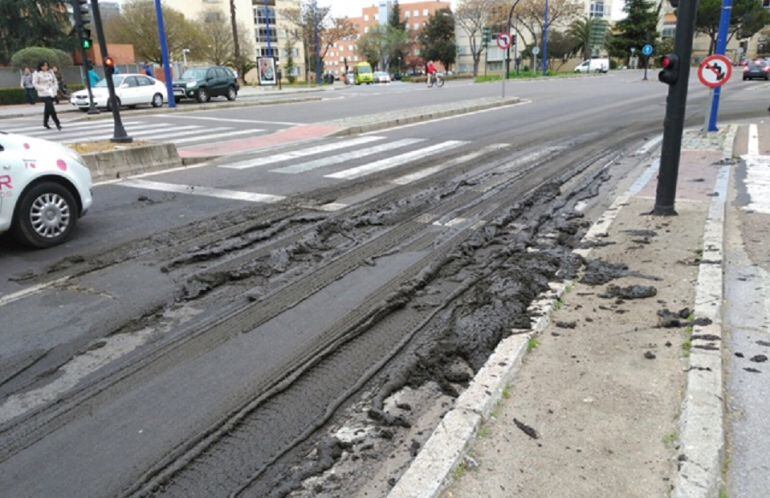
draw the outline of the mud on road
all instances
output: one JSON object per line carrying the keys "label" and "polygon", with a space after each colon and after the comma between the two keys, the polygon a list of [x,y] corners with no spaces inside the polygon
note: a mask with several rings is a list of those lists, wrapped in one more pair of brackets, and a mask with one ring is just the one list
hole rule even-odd
{"label": "mud on road", "polygon": [[[367,490],[383,495],[448,408],[499,341],[513,329],[529,327],[528,305],[553,281],[572,277],[584,262],[572,252],[589,223],[575,206],[592,201],[630,165],[618,166],[618,146],[594,141],[576,145],[568,156],[561,148],[517,162],[509,151],[499,151],[474,166],[460,165],[413,184],[397,187],[342,212],[328,213],[307,209],[372,187],[358,181],[267,208],[242,210],[112,249],[104,254],[72,256],[40,273],[18,276],[31,284],[63,278],[70,283],[129,264],[150,267],[173,283],[174,291],[128,322],[101,324],[74,340],[20,361],[0,379],[0,392],[6,399],[32,392],[61,375],[61,368],[91,348],[101,348],[113,338],[149,330],[150,340],[93,373],[53,401],[46,399],[0,424],[0,467],[11,470],[28,462],[64,461],[61,472],[80,476],[86,488],[108,490],[110,494],[196,496],[352,495]],[[89,429],[88,416],[104,421],[90,435],[110,447],[130,442],[112,431],[121,425],[108,416],[119,403],[141,402],[150,390],[163,402],[157,415],[177,415],[185,421],[179,431],[122,458],[100,458],[98,452],[77,461],[45,453],[47,440],[84,449],[93,442],[70,439]],[[182,406],[173,395],[196,365],[218,372],[216,362],[223,362],[220,404]],[[201,401],[211,394],[212,385],[189,384],[186,391],[200,389]],[[256,351],[269,353],[275,347],[275,361],[258,361]],[[106,486],[99,476],[108,471],[121,473]],[[356,437],[339,437],[338,431],[353,426]],[[377,482],[361,478],[379,468]],[[44,489],[57,480],[55,475],[35,489]],[[336,465],[343,480],[326,471]],[[257,347],[251,360],[248,347]]]}

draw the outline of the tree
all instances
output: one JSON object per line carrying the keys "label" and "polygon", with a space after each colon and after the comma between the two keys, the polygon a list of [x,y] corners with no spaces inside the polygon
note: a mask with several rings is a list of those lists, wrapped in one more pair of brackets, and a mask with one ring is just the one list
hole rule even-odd
{"label": "tree", "polygon": [[317,39],[322,40],[324,28],[330,14],[330,7],[320,7],[316,0],[304,0],[299,8],[284,9],[283,14],[287,20],[298,29],[289,32],[296,42],[301,42],[304,50],[305,64],[305,79],[308,80],[309,71],[316,69],[316,52],[320,53],[321,49],[316,42]]}
{"label": "tree", "polygon": [[14,53],[26,47],[41,46],[68,50],[74,48],[74,38],[70,36],[72,28],[66,8],[67,2],[60,0],[0,0],[0,64],[7,64]]}
{"label": "tree", "polygon": [[401,20],[401,12],[398,0],[395,0],[391,10],[386,38],[387,38],[389,61],[397,60],[397,72],[401,74],[402,68],[402,64],[409,52],[411,45],[411,40],[406,28],[407,23]]}
{"label": "tree", "polygon": [[[106,23],[105,31],[108,35],[108,42],[133,44],[136,55],[141,60],[151,61],[160,64],[162,60],[155,10],[152,0],[131,0],[123,5],[123,11],[121,16],[117,16]],[[170,8],[164,7],[164,15],[169,51],[172,59],[179,60],[183,59],[182,50],[188,48],[194,57],[204,51],[205,47],[204,37],[197,23],[185,19],[182,13]]]}
{"label": "tree", "polygon": [[290,84],[292,84],[296,81],[296,77],[293,73],[295,68],[294,57],[294,48],[295,40],[291,37],[287,37],[286,42],[285,48],[287,55],[285,65],[285,71],[286,77]]}
{"label": "tree", "polygon": [[470,50],[473,61],[473,76],[477,77],[481,56],[485,48],[481,40],[483,29],[489,26],[497,4],[497,0],[461,0],[458,5],[455,17],[457,24],[461,27],[468,37]]}
{"label": "tree", "polygon": [[615,28],[610,37],[607,44],[610,54],[615,57],[624,59],[628,63],[631,48],[635,48],[639,51],[646,44],[656,45],[657,35],[658,9],[650,0],[627,0],[623,10],[627,13],[627,17],[616,23]]}
{"label": "tree", "polygon": [[388,22],[389,26],[406,32],[406,22],[401,20],[401,13],[400,6],[398,0],[395,0],[392,6],[392,8]]}
{"label": "tree", "polygon": [[553,68],[557,70],[571,57],[575,55],[580,50],[578,40],[568,32],[554,30],[549,33],[549,59],[554,62]]}
{"label": "tree", "polygon": [[419,41],[421,48],[421,55],[427,60],[436,60],[442,62],[445,68],[449,69],[451,65],[455,62],[457,49],[456,47],[454,34],[455,28],[455,20],[450,9],[443,9],[436,11],[435,15],[431,15],[419,35]]}
{"label": "tree", "polygon": [[373,28],[359,38],[357,42],[357,50],[359,55],[369,63],[372,67],[376,67],[378,63],[382,60],[383,52],[382,48],[384,44],[385,29],[381,27],[377,28]]}
{"label": "tree", "polygon": [[[521,0],[514,12],[514,16],[516,20],[515,28],[520,38],[532,40],[532,45],[540,47],[542,44],[542,36],[544,29],[545,0]],[[568,19],[578,14],[583,8],[583,3],[575,0],[549,0],[549,26],[553,26],[557,25],[564,19]]]}
{"label": "tree", "polygon": [[[728,35],[728,41],[735,36],[739,39],[749,38],[764,28],[770,21],[770,16],[759,1],[753,0],[734,0]],[[709,37],[709,55],[714,53],[719,30],[719,24],[722,7],[722,0],[701,0],[698,7],[696,22],[696,31]]]}
{"label": "tree", "polygon": [[[235,0],[229,0],[230,20],[232,35],[233,56],[232,58],[239,70],[241,79],[245,82],[245,76],[246,72],[239,65],[244,65],[246,61],[241,56],[241,50],[239,40],[237,20],[236,13]],[[270,36],[269,32],[267,36]]]}
{"label": "tree", "polygon": [[214,65],[223,65],[230,60],[234,58],[234,48],[230,22],[223,17],[220,12],[203,12],[198,21],[200,26],[203,38],[203,53],[191,53],[193,60],[207,61]]}
{"label": "tree", "polygon": [[323,47],[321,57],[324,60],[330,48],[334,46],[334,44],[343,39],[351,37],[357,34],[356,26],[347,18],[334,18],[329,20],[329,26],[324,28],[322,38]]}
{"label": "tree", "polygon": [[[570,25],[567,32],[570,37],[576,42],[576,50],[582,52],[583,59],[589,59],[592,54],[592,47],[604,48],[606,41],[606,35],[607,23],[604,19],[583,17],[573,21]],[[601,33],[599,40],[594,39],[597,33]]]}
{"label": "tree", "polygon": [[61,50],[42,47],[29,47],[20,50],[13,54],[10,60],[11,65],[18,70],[27,67],[35,69],[38,64],[44,61],[48,62],[50,66],[56,66],[63,67],[72,65],[72,57],[67,53]]}

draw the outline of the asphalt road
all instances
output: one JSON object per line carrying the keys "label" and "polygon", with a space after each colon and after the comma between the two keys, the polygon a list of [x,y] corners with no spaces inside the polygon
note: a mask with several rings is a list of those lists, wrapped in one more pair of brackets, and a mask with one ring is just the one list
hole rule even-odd
{"label": "asphalt road", "polygon": [[[498,187],[512,188],[511,195],[524,196],[541,179],[566,171],[595,154],[630,152],[661,133],[666,87],[654,81],[642,82],[637,71],[586,78],[509,83],[507,93],[525,99],[518,105],[369,134],[222,158],[204,166],[96,186],[94,207],[67,244],[45,251],[28,251],[0,237],[0,357],[0,484],[12,495],[113,495],[152,480],[158,469],[167,470],[175,452],[219,424],[223,416],[238,411],[277,377],[302,365],[329,334],[381,300],[385,289],[395,289],[427,259],[510,201]],[[500,85],[458,83],[439,89],[397,84],[340,91],[332,100],[291,105],[248,107],[152,116],[152,121],[168,126],[198,126],[190,138],[222,123],[233,130],[271,130],[339,118],[499,94]],[[768,84],[733,82],[724,94],[723,115],[726,119],[763,115],[767,104],[759,100]],[[248,479],[249,471],[235,478],[220,468],[211,474],[177,475],[175,494],[188,495],[202,475],[223,485]],[[693,126],[701,122],[707,93],[693,83],[688,118]],[[410,223],[409,202],[424,202],[433,224]],[[246,459],[242,450],[232,450],[234,461],[270,461],[269,454]],[[303,413],[301,398],[281,408],[289,413]],[[279,436],[263,444],[280,450]],[[433,193],[432,179],[449,193]],[[465,203],[453,204],[452,196],[462,194]],[[368,263],[377,254],[382,258],[374,267]],[[486,188],[465,192],[477,182]],[[323,394],[324,401],[340,394]]]}

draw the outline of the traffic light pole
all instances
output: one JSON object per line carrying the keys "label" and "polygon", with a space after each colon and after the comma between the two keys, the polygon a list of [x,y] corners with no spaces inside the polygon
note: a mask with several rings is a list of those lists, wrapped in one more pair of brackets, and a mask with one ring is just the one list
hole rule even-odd
{"label": "traffic light pole", "polygon": [[[114,68],[105,64],[105,80],[106,78],[109,94],[109,100],[114,122],[114,131],[111,141],[118,143],[129,143],[133,141],[131,137],[127,135],[121,119],[120,112],[113,81]],[[102,58],[105,63],[108,60],[107,46],[100,14],[98,0],[91,0],[93,19]]]}
{"label": "traffic light pole", "polygon": [[665,216],[676,215],[675,203],[682,137],[684,125],[690,68],[690,64],[698,0],[681,0],[678,5],[675,44],[675,52],[679,60],[679,73],[675,82],[669,86],[664,124],[664,131],[655,204],[652,214]]}

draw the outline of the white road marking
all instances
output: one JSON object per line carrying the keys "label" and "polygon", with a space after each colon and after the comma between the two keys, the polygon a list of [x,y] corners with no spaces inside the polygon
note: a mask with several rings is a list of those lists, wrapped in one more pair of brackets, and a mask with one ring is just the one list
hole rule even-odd
{"label": "white road marking", "polygon": [[[60,133],[52,136],[38,136],[38,138],[44,138],[59,141],[69,140],[75,138],[86,140],[102,139],[101,137],[111,138],[113,134],[113,125],[105,126],[100,129],[88,129],[73,131],[65,129]],[[165,125],[161,124],[142,124],[140,129],[140,126],[134,127],[129,126],[125,129],[130,136],[134,136],[134,130],[140,132],[143,130],[153,130],[153,133],[157,133]]]}
{"label": "white road marking", "polygon": [[662,142],[663,138],[663,135],[659,135],[649,140],[633,153],[634,156],[644,155],[648,153]]}
{"label": "white road marking", "polygon": [[271,203],[278,202],[286,198],[284,196],[220,189],[216,188],[199,186],[167,183],[135,179],[129,179],[115,185],[134,188],[184,194],[224,199],[235,200],[258,203]]}
{"label": "white road marking", "polygon": [[217,121],[237,123],[275,124],[280,125],[297,126],[304,125],[302,123],[283,121],[254,120],[244,119],[221,118],[211,117],[189,116],[157,114],[153,116],[165,118],[178,118],[186,120],[192,120],[190,119]]}
{"label": "white road marking", "polygon": [[361,177],[372,173],[394,168],[412,161],[412,160],[424,158],[456,148],[468,142],[451,140],[413,151],[381,160],[365,165],[345,170],[325,176],[326,178],[343,179],[352,179]]}
{"label": "white road marking", "polygon": [[291,174],[295,174],[305,172],[324,167],[359,159],[368,156],[419,143],[424,141],[424,139],[405,139],[383,144],[369,148],[356,150],[347,153],[330,156],[307,162],[271,170],[273,172]]}
{"label": "white road marking", "polygon": [[[1,130],[11,133],[25,134],[31,136],[36,136],[44,134],[48,134],[52,136],[56,136],[67,133],[70,131],[76,131],[95,130],[114,126],[111,120],[110,122],[101,122],[73,125],[69,125],[65,122],[63,125],[63,132],[58,132],[52,125],[52,130],[44,129],[41,125],[22,128],[17,128],[11,129],[0,126]],[[143,122],[133,121],[128,121],[123,124],[128,125],[140,124]]]}
{"label": "white road marking", "polygon": [[749,128],[748,137],[748,143],[747,154],[750,156],[759,156],[759,139],[758,126],[755,124],[750,124]]}
{"label": "white road marking", "polygon": [[334,142],[309,148],[296,150],[276,155],[243,161],[227,165],[222,165],[219,167],[230,169],[247,169],[276,163],[313,155],[329,152],[336,150],[358,146],[384,139],[384,137],[376,136],[367,136],[352,139]]}
{"label": "white road marking", "polygon": [[[206,133],[208,130],[204,127],[193,125],[174,128],[173,132],[160,134],[162,130],[155,128],[159,125],[150,129],[146,129],[139,131],[126,130],[128,135],[133,138],[149,136],[156,136],[156,135],[164,141],[167,141],[175,136],[182,136],[184,133],[175,133],[178,132],[188,130],[194,130],[194,133]],[[90,141],[105,140],[110,138],[114,135],[110,134],[83,136],[85,137],[71,137],[67,139],[78,138],[85,141]]]}
{"label": "white road marking", "polygon": [[367,135],[377,133],[382,133],[419,126],[427,125],[448,120],[462,118],[479,114],[484,113],[512,108],[515,107],[527,105],[533,102],[530,100],[523,100],[517,103],[469,112],[435,119],[391,127],[362,134],[363,135]]}
{"label": "white road marking", "polygon": [[0,297],[0,307],[7,305],[19,300],[36,294],[48,288],[64,282],[70,277],[64,277],[59,279],[49,282],[32,286],[22,290]]}
{"label": "white road marking", "polygon": [[[182,139],[183,140],[171,140],[172,143],[179,144],[200,141],[208,141],[215,139],[231,137],[264,132],[264,129],[250,129],[248,130],[233,130],[226,132],[215,134],[208,134],[198,137]],[[228,128],[210,128],[206,132],[224,130]],[[175,135],[180,137],[181,135]]]}
{"label": "white road marking", "polygon": [[391,181],[391,183],[398,185],[406,185],[413,182],[432,175],[444,169],[452,167],[467,162],[471,161],[483,156],[488,153],[508,147],[510,146],[506,144],[492,144],[474,152],[450,160],[445,163],[427,168],[402,176]]}

